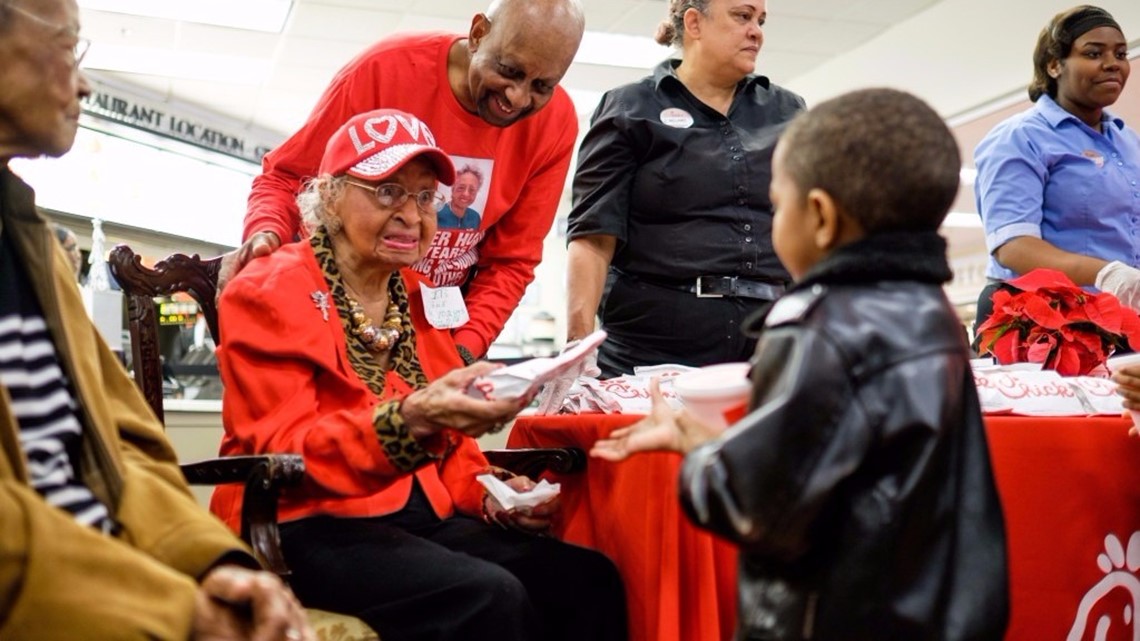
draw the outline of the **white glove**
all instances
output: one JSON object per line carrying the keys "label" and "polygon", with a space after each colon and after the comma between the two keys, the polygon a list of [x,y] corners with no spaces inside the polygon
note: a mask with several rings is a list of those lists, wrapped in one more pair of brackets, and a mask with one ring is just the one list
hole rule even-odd
{"label": "white glove", "polygon": [[[538,398],[537,415],[557,414],[561,409],[565,398],[576,380],[580,377],[596,378],[601,372],[597,365],[596,350],[593,350],[581,361],[562,375],[552,380],[545,385]],[[566,344],[562,351],[563,353],[577,345],[580,340],[574,340]]]}
{"label": "white glove", "polygon": [[1095,280],[1095,286],[1100,290],[1111,293],[1117,297],[1122,304],[1135,310],[1140,310],[1140,270],[1118,261],[1112,261],[1099,271]]}

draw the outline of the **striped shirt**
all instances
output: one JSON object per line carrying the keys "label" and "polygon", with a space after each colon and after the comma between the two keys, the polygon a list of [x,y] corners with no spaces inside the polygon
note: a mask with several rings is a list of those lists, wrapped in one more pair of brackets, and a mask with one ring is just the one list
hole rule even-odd
{"label": "striped shirt", "polygon": [[11,399],[11,410],[20,426],[19,441],[26,457],[31,486],[50,504],[72,514],[77,521],[105,532],[110,531],[112,523],[108,510],[79,479],[76,471],[82,444],[82,425],[71,385],[62,368],[38,302],[27,285],[27,275],[9,242],[0,242],[0,381]]}

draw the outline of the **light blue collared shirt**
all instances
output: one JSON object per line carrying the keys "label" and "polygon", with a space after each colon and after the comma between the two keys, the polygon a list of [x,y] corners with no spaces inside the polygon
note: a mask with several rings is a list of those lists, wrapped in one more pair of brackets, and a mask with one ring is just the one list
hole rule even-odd
{"label": "light blue collared shirt", "polygon": [[987,248],[990,253],[987,276],[1004,280],[1019,275],[997,263],[992,253],[1015,237],[1028,236],[1040,238],[1063,250],[1111,261],[1115,260],[1140,267],[1140,138],[1119,119],[1105,112],[1102,118],[1103,134],[1096,131],[1065,110],[1044,94],[1033,107],[998,124],[977,146],[974,156],[978,173],[975,185],[976,203],[985,228]]}

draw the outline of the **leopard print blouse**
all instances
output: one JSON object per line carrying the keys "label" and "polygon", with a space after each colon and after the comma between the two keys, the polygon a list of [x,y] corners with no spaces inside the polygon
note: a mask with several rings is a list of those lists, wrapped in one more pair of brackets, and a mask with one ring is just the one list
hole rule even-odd
{"label": "leopard print blouse", "polygon": [[[352,334],[352,330],[346,292],[335,262],[331,241],[325,229],[320,227],[310,238],[311,246],[328,285],[345,333],[349,361],[358,376],[378,398],[383,399],[387,374],[360,340]],[[426,449],[411,436],[399,412],[401,400],[382,400],[373,414],[373,424],[376,435],[393,465],[401,471],[410,472],[434,460],[445,457],[453,445],[450,435],[444,435],[446,448],[441,456]],[[411,319],[407,289],[400,274],[396,271],[389,280],[389,299],[398,306],[402,315],[401,333],[391,351],[389,360],[392,370],[414,389],[426,387],[428,383],[419,361],[416,349],[416,335]]]}

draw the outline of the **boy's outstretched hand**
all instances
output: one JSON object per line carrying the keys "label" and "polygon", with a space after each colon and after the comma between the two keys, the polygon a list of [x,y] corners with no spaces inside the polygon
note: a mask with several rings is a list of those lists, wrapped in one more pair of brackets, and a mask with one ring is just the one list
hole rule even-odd
{"label": "boy's outstretched hand", "polygon": [[652,399],[652,409],[645,418],[630,426],[612,431],[608,438],[597,441],[589,452],[591,456],[611,461],[620,461],[635,453],[650,451],[670,451],[686,453],[705,442],[717,437],[721,430],[705,424],[685,410],[675,411],[669,406],[660,391],[659,378],[655,377],[650,381],[649,389]]}

